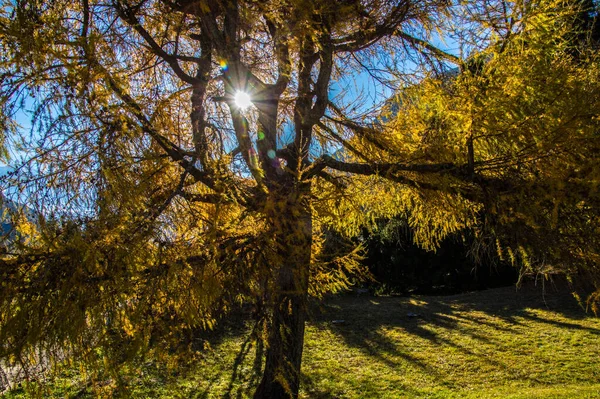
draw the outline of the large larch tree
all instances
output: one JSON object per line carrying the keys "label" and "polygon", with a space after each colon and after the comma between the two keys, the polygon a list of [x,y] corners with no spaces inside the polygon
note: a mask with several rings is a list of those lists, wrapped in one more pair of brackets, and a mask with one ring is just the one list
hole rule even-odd
{"label": "large larch tree", "polygon": [[[491,249],[532,271],[584,273],[598,284],[598,210],[600,77],[596,52],[579,20],[578,2],[548,1],[456,3],[440,0],[352,0],[336,2],[317,0],[107,0],[4,1],[0,17],[0,127],[15,170],[4,178],[3,196],[12,228],[5,232],[0,272],[0,355],[26,364],[34,352],[59,359],[72,356],[115,369],[140,352],[162,356],[195,328],[210,328],[220,315],[240,303],[255,302],[264,327],[266,348],[264,372],[254,398],[298,397],[307,297],[348,287],[352,278],[365,278],[358,251],[349,239],[382,217],[407,216],[417,243],[432,250],[447,234],[470,229],[478,238],[479,248]],[[380,111],[369,111],[364,98],[382,93],[343,94],[348,77],[372,80],[374,91],[392,84],[397,97]],[[460,57],[432,45],[438,31],[462,48]]]}

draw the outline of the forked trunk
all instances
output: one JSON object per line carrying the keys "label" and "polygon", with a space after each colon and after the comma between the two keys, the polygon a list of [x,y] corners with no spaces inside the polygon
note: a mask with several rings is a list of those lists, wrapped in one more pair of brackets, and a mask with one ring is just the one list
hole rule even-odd
{"label": "forked trunk", "polygon": [[272,315],[267,345],[265,367],[262,379],[254,395],[254,399],[298,398],[300,372],[304,339],[310,258],[311,254],[312,234],[312,223],[310,211],[298,204],[294,206],[285,206],[275,223],[279,230],[280,236],[278,243],[280,247],[282,263],[278,271],[276,290],[273,294],[272,303]]}

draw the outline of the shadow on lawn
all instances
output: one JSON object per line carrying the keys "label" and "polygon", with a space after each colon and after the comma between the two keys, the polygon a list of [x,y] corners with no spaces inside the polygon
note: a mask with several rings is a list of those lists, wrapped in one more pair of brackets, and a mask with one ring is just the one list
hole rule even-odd
{"label": "shadow on lawn", "polygon": [[[588,316],[565,286],[548,286],[544,289],[529,284],[518,290],[514,287],[503,288],[451,296],[379,297],[344,295],[332,297],[321,305],[314,305],[311,311],[310,324],[318,329],[329,330],[349,347],[357,349],[389,369],[403,374],[405,367],[416,368],[448,388],[455,388],[453,383],[433,361],[418,356],[418,352],[411,347],[417,340],[434,349],[448,348],[469,357],[481,356],[480,347],[485,346],[500,350],[501,345],[492,334],[486,334],[486,330],[501,332],[506,336],[516,337],[523,336],[527,330],[526,323],[535,322],[568,329],[577,330],[600,336],[600,328],[584,326],[575,322]],[[222,398],[227,399],[247,397],[260,382],[264,348],[248,328],[228,330],[225,335],[243,337],[243,342],[237,353],[232,367],[227,371],[229,384]],[[341,397],[335,392],[328,392],[309,371],[302,374],[302,389],[312,398],[325,399]],[[485,363],[510,374],[514,367],[493,356],[485,356]],[[211,398],[212,383],[201,392],[192,392],[190,398]],[[378,381],[366,379],[360,382],[362,388],[376,392]],[[397,339],[385,334],[390,331],[395,331],[415,337],[413,339]],[[404,393],[419,396],[413,387],[400,384]],[[544,318],[548,314],[537,310],[549,311],[558,315],[554,319]],[[456,330],[466,339],[456,340]],[[344,320],[344,323],[334,324],[332,320]]]}
{"label": "shadow on lawn", "polygon": [[[600,336],[600,329],[581,325],[574,322],[589,316],[579,305],[565,284],[537,286],[531,282],[518,289],[511,287],[443,297],[376,297],[347,295],[332,298],[313,312],[313,324],[321,329],[329,329],[349,346],[356,348],[365,354],[402,373],[402,368],[407,366],[420,368],[423,372],[439,381],[443,385],[452,385],[434,364],[416,356],[417,351],[410,345],[428,345],[431,350],[450,348],[466,356],[481,357],[481,347],[485,346],[497,350],[503,345],[489,331],[509,333],[511,337],[523,336],[523,324],[534,322],[574,330],[581,330],[587,333]],[[485,362],[495,368],[509,372],[513,369],[513,365],[504,363],[500,357],[486,356]],[[418,339],[392,339],[388,336],[391,330],[412,336]],[[557,314],[555,318],[544,318],[545,313],[537,310],[548,311]],[[457,330],[466,340],[450,339]],[[335,324],[332,320],[344,321]]]}

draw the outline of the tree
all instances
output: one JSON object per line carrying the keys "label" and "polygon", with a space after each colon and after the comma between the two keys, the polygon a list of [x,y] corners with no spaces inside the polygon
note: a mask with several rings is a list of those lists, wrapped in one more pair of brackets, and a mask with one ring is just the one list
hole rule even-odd
{"label": "tree", "polygon": [[[504,35],[487,37],[485,50],[470,49],[484,58],[482,73],[464,72],[450,85],[430,77],[400,91],[400,111],[381,125],[331,95],[331,89],[346,72],[365,70],[383,85],[391,75],[377,71],[409,59],[437,67],[462,60],[431,45],[426,36],[452,11],[447,1],[209,1],[57,1],[4,3],[0,24],[2,91],[0,117],[8,148],[19,148],[22,161],[6,184],[5,194],[36,210],[36,222],[15,213],[13,240],[5,246],[1,264],[3,283],[0,299],[0,356],[26,360],[29,352],[76,356],[92,362],[103,358],[118,380],[118,366],[142,351],[160,356],[194,327],[211,327],[219,313],[250,299],[264,307],[267,349],[263,374],[255,398],[297,397],[308,295],[348,286],[351,275],[363,276],[358,251],[344,248],[334,255],[322,237],[332,229],[349,238],[383,217],[405,214],[419,244],[433,250],[446,235],[467,228],[477,229],[482,242],[498,242],[498,251],[529,266],[551,238],[552,250],[544,262],[594,273],[597,256],[597,145],[598,75],[596,54],[587,50],[575,61],[566,51],[579,43],[558,34],[575,11],[562,2],[486,3],[464,15],[490,20],[489,8],[504,4]],[[17,128],[21,106],[34,110],[30,135]]]}
{"label": "tree", "polygon": [[[597,285],[596,262],[598,247],[595,223],[598,213],[598,195],[595,187],[598,137],[597,115],[593,105],[597,100],[589,90],[597,78],[596,44],[592,22],[588,21],[582,31],[581,15],[590,15],[587,2],[575,2],[569,7],[562,3],[529,3],[509,9],[496,7],[468,10],[466,23],[485,18],[490,21],[492,44],[471,54],[462,67],[462,71],[455,79],[428,79],[402,92],[399,101],[403,106],[392,123],[390,139],[398,143],[396,154],[406,157],[445,160],[450,164],[463,164],[468,178],[482,189],[485,199],[481,201],[478,245],[487,242],[496,249],[499,256],[524,265],[523,273],[572,271],[578,269]],[[493,18],[489,16],[495,11],[501,13]]]}

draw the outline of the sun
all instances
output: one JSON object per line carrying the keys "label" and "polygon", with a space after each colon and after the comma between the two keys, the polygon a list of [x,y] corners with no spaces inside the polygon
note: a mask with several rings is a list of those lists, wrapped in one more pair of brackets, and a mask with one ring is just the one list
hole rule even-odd
{"label": "sun", "polygon": [[250,95],[245,92],[239,91],[235,94],[234,99],[236,106],[241,109],[245,109],[249,107],[252,103]]}

